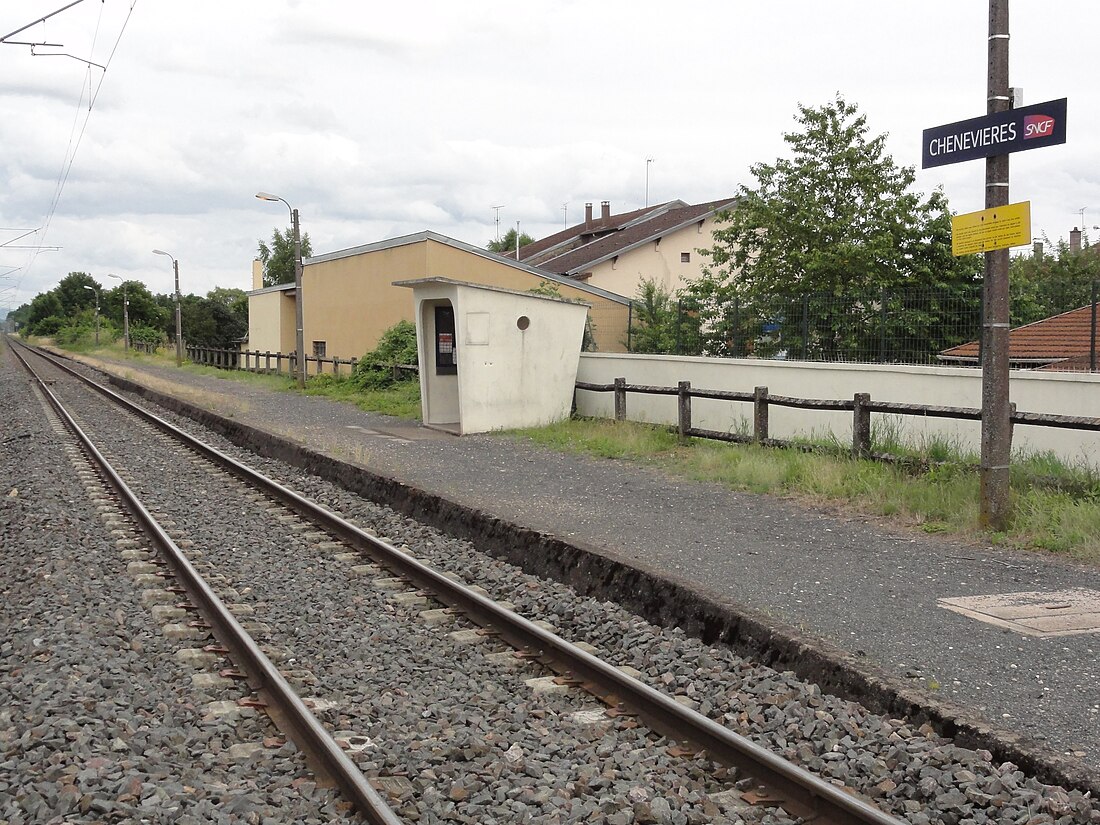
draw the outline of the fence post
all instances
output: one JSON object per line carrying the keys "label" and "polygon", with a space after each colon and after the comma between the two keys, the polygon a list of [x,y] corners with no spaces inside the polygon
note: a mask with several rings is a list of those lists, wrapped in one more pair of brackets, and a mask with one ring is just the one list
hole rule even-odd
{"label": "fence post", "polygon": [[768,399],[769,391],[767,386],[756,386],[754,390],[754,416],[753,425],[754,443],[761,444],[769,440],[769,404]]}
{"label": "fence post", "polygon": [[614,413],[616,421],[625,421],[626,417],[626,377],[614,378]]}
{"label": "fence post", "polygon": [[731,355],[734,357],[741,357],[741,351],[739,337],[740,332],[739,325],[739,298],[735,296],[733,300],[733,321],[732,350]]}
{"label": "fence post", "polygon": [[682,300],[677,300],[677,315],[675,331],[675,354],[682,354],[681,346],[682,342],[683,311]]}
{"label": "fence post", "polygon": [[809,293],[804,293],[802,297],[802,356],[802,360],[808,360],[809,317]]}
{"label": "fence post", "polygon": [[853,402],[853,439],[852,454],[854,458],[868,458],[870,454],[871,429],[870,424],[870,411],[867,406],[870,402],[870,393],[856,393]]}
{"label": "fence post", "polygon": [[880,344],[879,363],[886,363],[887,359],[886,355],[887,337],[887,304],[888,296],[887,289],[883,287],[880,294]]}
{"label": "fence post", "polygon": [[1009,442],[1010,446],[1014,435],[1014,423],[1012,419],[1015,415],[1017,410],[1017,406],[1015,402],[1010,402],[1009,407],[1010,416],[1009,419]]}
{"label": "fence post", "polygon": [[690,393],[691,385],[689,381],[680,381],[678,384],[678,431],[679,437],[685,441],[692,426],[691,415],[691,397]]}
{"label": "fence post", "polygon": [[1098,282],[1093,280],[1092,285],[1091,296],[1090,365],[1090,372],[1096,372],[1097,366],[1097,312],[1098,290]]}

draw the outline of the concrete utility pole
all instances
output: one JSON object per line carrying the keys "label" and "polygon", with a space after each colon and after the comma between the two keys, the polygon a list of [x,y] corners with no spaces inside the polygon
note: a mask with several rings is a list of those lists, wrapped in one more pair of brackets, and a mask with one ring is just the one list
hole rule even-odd
{"label": "concrete utility pole", "polygon": [[297,383],[300,390],[305,388],[308,363],[304,347],[304,314],[303,269],[299,216],[298,210],[281,197],[261,191],[254,196],[264,201],[281,202],[289,208],[292,222],[295,285],[296,291],[295,301],[296,319]]}
{"label": "concrete utility pole", "polygon": [[179,273],[178,260],[171,253],[161,250],[154,249],[152,253],[169,257],[172,261],[173,265],[175,292],[175,315],[176,337],[176,359],[177,367],[182,366],[183,356],[182,326],[181,317],[181,296],[179,284]]}
{"label": "concrete utility pole", "polygon": [[[983,294],[984,316],[982,359],[983,370],[980,487],[980,525],[998,531],[1006,530],[1011,518],[1009,484],[1011,445],[1011,411],[1009,397],[1009,295],[1008,282],[1009,252],[1007,248],[985,253]],[[1011,106],[1009,83],[1009,0],[989,0],[987,114],[1006,112]],[[1009,204],[1009,155],[1004,154],[986,158],[986,209]]]}
{"label": "concrete utility pole", "polygon": [[108,273],[107,277],[114,278],[120,280],[121,284],[123,300],[124,344],[124,351],[127,355],[129,351],[129,331],[128,308],[128,303],[126,287],[126,282],[122,277],[115,274]]}

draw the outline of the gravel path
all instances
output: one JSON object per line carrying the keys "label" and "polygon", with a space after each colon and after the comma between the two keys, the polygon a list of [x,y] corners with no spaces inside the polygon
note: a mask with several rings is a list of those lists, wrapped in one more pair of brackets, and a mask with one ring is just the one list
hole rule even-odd
{"label": "gravel path", "polygon": [[1038,639],[977,622],[936,606],[939,598],[1082,587],[1100,591],[1100,570],[1053,557],[1010,552],[891,529],[873,521],[771,497],[732,492],[717,485],[674,481],[634,464],[557,454],[502,436],[434,437],[405,423],[314,397],[270,392],[251,384],[129,363],[117,370],[195,403],[402,480],[503,519],[604,549],[626,561],[672,572],[718,602],[743,604],[827,639],[919,687],[971,707],[996,722],[1100,768],[1100,644],[1095,634]]}
{"label": "gravel path", "polygon": [[[724,805],[722,774],[703,771],[705,765],[663,757],[634,732],[597,727],[595,734],[579,735],[568,721],[579,707],[573,695],[510,699],[486,688],[513,675],[481,653],[468,662],[456,659],[455,643],[429,634],[410,642],[409,629],[372,622],[399,612],[391,603],[347,576],[346,562],[313,555],[287,537],[263,542],[263,563],[247,560],[221,519],[207,519],[204,525],[187,529],[208,562],[221,547],[224,562],[244,565],[227,579],[265,610],[263,621],[299,635],[291,646],[310,651],[310,670],[336,671],[326,627],[339,627],[345,648],[381,651],[383,658],[334,691],[339,698],[338,721],[357,719],[354,729],[384,739],[405,736],[403,757],[367,757],[367,767],[395,774],[405,765],[413,798],[431,800],[433,806],[416,808],[426,822],[437,813],[462,821],[720,822],[740,815]],[[636,667],[644,679],[826,776],[849,782],[913,822],[1100,822],[1100,813],[1089,799],[1038,784],[1008,764],[990,765],[988,753],[961,749],[899,720],[884,719],[808,685],[669,630],[657,629],[611,605],[582,599],[560,585],[532,578],[459,542],[285,467],[253,458],[249,461],[387,536],[485,586],[496,597],[512,600],[523,614],[548,620],[574,641],[588,641],[615,663]],[[196,475],[133,432],[118,429],[117,414],[101,415],[117,452],[149,458],[152,470],[131,469],[137,483],[160,489],[170,465],[176,493],[159,505],[183,518],[213,499],[226,505],[221,512],[255,511],[254,503],[229,499],[203,470]],[[500,739],[487,735],[487,721],[503,708],[510,725]],[[298,597],[301,612],[280,615],[272,603],[287,592]],[[294,576],[256,578],[257,567],[275,567]],[[466,763],[460,776],[449,768],[457,751]],[[434,685],[427,697],[417,694],[429,672]],[[352,706],[371,706],[366,718],[347,711]],[[519,799],[508,795],[520,778],[524,782]],[[381,721],[396,708],[402,712],[397,722]],[[683,767],[687,776],[665,781]],[[358,622],[368,615],[373,619],[369,629]],[[432,650],[425,665],[419,653]]]}

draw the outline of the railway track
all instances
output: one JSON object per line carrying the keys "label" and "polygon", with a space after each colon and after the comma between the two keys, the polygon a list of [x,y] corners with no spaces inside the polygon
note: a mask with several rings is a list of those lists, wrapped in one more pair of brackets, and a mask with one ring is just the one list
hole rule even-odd
{"label": "railway track", "polygon": [[[471,737],[445,719],[458,719],[484,733],[491,704],[509,705],[515,692],[543,691],[531,714],[524,708],[523,726],[537,726],[544,741],[552,738],[563,760],[596,761],[622,750],[635,754],[665,746],[654,742],[654,731],[679,743],[664,762],[682,761],[683,770],[668,782],[698,786],[700,796],[727,794],[736,775],[738,797],[819,822],[898,822],[868,802],[796,766],[693,710],[685,701],[660,692],[587,651],[416,558],[408,546],[400,548],[207,445],[189,439],[187,447],[203,464],[174,459],[148,470],[124,460],[132,453],[161,454],[149,441],[185,438],[172,425],[96,385],[98,395],[124,405],[146,423],[139,428],[97,429],[102,449],[83,444],[88,455],[107,454],[121,469],[100,471],[121,497],[132,519],[148,534],[189,597],[185,610],[195,609],[244,672],[280,728],[293,738],[315,769],[335,782],[369,822],[398,822],[402,815],[422,816],[409,792],[417,754],[445,781],[450,802],[460,804],[485,790],[441,767],[440,745],[453,736],[466,763],[504,750],[504,771],[521,772],[533,750],[517,741],[505,750],[492,733]],[[413,737],[408,760],[382,755],[377,733],[389,712],[404,713]],[[217,539],[182,538],[197,530],[182,525],[195,512],[229,522],[229,513],[243,512],[249,517]],[[351,656],[353,650],[403,638],[407,652],[395,666]],[[53,381],[78,410],[91,404],[84,390],[75,390],[70,378],[88,379],[51,359],[49,370],[65,370],[66,378]],[[491,684],[480,671],[467,672],[455,654],[468,652],[483,665],[490,660],[499,672]],[[253,556],[245,545],[260,531],[284,551]],[[301,604],[280,604],[287,590],[309,591],[305,623],[299,620]],[[519,655],[483,652],[488,638],[507,642]],[[396,816],[365,776],[369,772],[398,808]],[[576,687],[599,699],[574,711]],[[189,488],[165,484],[166,477],[204,478]],[[568,730],[550,733],[546,719],[569,720]],[[601,758],[597,742],[608,737],[620,743]],[[216,583],[202,582],[199,566],[215,571]],[[271,634],[271,626],[296,628],[289,638]],[[315,695],[304,701],[291,689],[292,681]],[[157,577],[161,571],[135,566],[135,575]],[[379,626],[362,620],[380,616],[397,621]],[[347,596],[351,576],[362,595]],[[133,497],[132,488],[150,501],[148,508]],[[278,668],[260,649],[277,652]],[[240,618],[223,609],[231,599]],[[420,679],[440,682],[421,691]],[[362,680],[363,691],[332,685],[353,685]],[[748,787],[746,774],[763,784]],[[455,693],[441,708],[440,695]],[[150,603],[169,596],[148,595]]]}

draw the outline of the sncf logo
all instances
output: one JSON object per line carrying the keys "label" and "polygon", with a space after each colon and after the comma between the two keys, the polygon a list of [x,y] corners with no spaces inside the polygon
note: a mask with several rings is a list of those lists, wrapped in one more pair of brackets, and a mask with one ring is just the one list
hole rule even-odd
{"label": "sncf logo", "polygon": [[1040,115],[1027,115],[1024,119],[1024,129],[1023,140],[1050,136],[1054,134],[1055,120],[1052,116],[1038,114]]}

